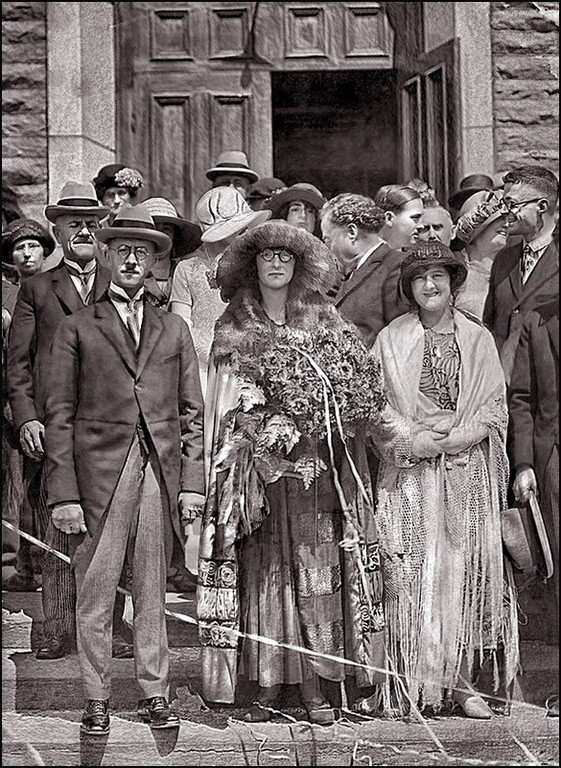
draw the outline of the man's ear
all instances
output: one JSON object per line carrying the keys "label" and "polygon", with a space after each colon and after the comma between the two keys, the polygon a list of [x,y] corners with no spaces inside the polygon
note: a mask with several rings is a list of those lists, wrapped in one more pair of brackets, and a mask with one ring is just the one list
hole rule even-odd
{"label": "man's ear", "polygon": [[548,212],[549,208],[549,201],[545,198],[538,200],[537,207],[538,210],[542,215]]}
{"label": "man's ear", "polygon": [[452,226],[451,231],[451,240],[454,240],[456,237],[457,228],[457,224],[455,222]]}
{"label": "man's ear", "polygon": [[347,228],[348,230],[348,237],[351,243],[355,243],[357,239],[358,235],[358,228],[355,223],[350,223]]}
{"label": "man's ear", "polygon": [[395,219],[395,213],[392,211],[386,211],[384,215],[385,215],[385,224],[388,226],[392,227]]}

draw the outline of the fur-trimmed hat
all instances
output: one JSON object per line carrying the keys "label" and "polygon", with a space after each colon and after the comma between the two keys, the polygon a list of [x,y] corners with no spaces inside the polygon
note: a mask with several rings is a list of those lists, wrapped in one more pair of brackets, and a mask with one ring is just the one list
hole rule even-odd
{"label": "fur-trimmed hat", "polygon": [[468,272],[464,257],[458,252],[453,252],[450,248],[440,241],[431,241],[429,242],[419,242],[405,251],[405,257],[402,262],[400,273],[400,285],[405,296],[411,303],[415,303],[411,286],[413,278],[435,267],[445,267],[451,275],[451,292],[455,293],[466,280]]}
{"label": "fur-trimmed hat", "polygon": [[334,281],[336,270],[333,254],[321,240],[302,229],[294,227],[282,221],[271,221],[259,225],[238,236],[234,242],[225,249],[218,263],[216,278],[223,301],[229,301],[240,288],[246,287],[257,280],[256,255],[265,249],[282,247],[292,252],[296,260],[293,281],[300,293],[324,292]]}
{"label": "fur-trimmed hat", "polygon": [[168,235],[157,230],[153,219],[148,209],[142,203],[134,206],[128,205],[123,206],[117,214],[111,226],[96,230],[96,238],[105,244],[113,239],[129,237],[135,239],[140,239],[152,242],[156,245],[156,257],[161,258],[169,252],[172,242]]}
{"label": "fur-trimmed hat", "polygon": [[134,197],[143,185],[143,178],[140,172],[136,169],[125,166],[124,164],[116,163],[103,166],[99,171],[93,182],[98,199],[102,202],[105,192],[112,187],[119,187],[128,189],[130,195]]}
{"label": "fur-trimmed hat", "polygon": [[36,240],[43,246],[45,258],[53,252],[56,246],[54,239],[46,229],[38,222],[32,219],[26,218],[20,218],[14,220],[7,225],[2,233],[2,262],[7,263],[13,263],[12,251],[14,246],[18,241],[26,239],[32,239]]}

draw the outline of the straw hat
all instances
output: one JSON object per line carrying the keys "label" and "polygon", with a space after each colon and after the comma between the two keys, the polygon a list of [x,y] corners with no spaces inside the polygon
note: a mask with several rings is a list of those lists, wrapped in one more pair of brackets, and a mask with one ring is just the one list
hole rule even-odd
{"label": "straw hat", "polygon": [[253,211],[240,193],[232,187],[218,187],[207,191],[198,201],[195,211],[203,230],[201,238],[203,242],[218,242],[238,233],[245,229],[267,221],[271,216],[271,210]]}
{"label": "straw hat", "polygon": [[155,256],[159,258],[164,256],[169,252],[172,242],[169,236],[157,230],[153,219],[149,211],[141,204],[133,206],[125,205],[118,213],[113,221],[112,226],[96,230],[96,238],[106,244],[112,239],[129,237],[154,242],[157,250]]}
{"label": "straw hat", "polygon": [[235,150],[223,152],[219,157],[215,165],[206,171],[206,177],[212,181],[216,176],[224,174],[233,174],[247,177],[252,183],[258,180],[260,174],[249,168],[248,156],[242,151]]}
{"label": "straw hat", "polygon": [[164,198],[160,197],[153,197],[142,202],[143,206],[148,209],[156,225],[161,224],[172,224],[175,228],[176,234],[174,241],[177,252],[185,255],[191,253],[199,247],[201,242],[201,230],[200,226],[178,215],[176,208],[171,202]]}
{"label": "straw hat", "polygon": [[492,191],[483,190],[474,194],[467,199],[461,207],[458,219],[455,225],[455,232],[454,243],[463,247],[469,243],[483,231],[493,222],[506,214],[502,198],[503,194],[502,190]]}
{"label": "straw hat", "polygon": [[96,195],[93,184],[90,182],[83,183],[74,181],[68,181],[63,187],[60,193],[57,203],[53,205],[47,205],[44,210],[44,215],[50,222],[55,223],[58,216],[68,214],[74,214],[91,215],[101,219],[106,217],[109,213],[109,208],[101,205]]}

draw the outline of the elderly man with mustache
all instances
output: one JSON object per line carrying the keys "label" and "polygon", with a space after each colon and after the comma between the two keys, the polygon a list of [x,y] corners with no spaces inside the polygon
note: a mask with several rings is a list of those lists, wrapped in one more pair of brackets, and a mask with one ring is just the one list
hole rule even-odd
{"label": "elderly man with mustache", "polygon": [[[52,526],[46,504],[46,493],[44,477],[44,427],[47,386],[46,378],[52,340],[59,323],[64,317],[75,313],[97,300],[105,292],[110,280],[110,272],[95,259],[99,249],[96,237],[102,219],[108,215],[108,209],[99,203],[92,184],[68,181],[63,187],[56,205],[46,205],[44,215],[53,225],[53,233],[63,250],[63,258],[54,268],[31,277],[22,283],[15,306],[8,345],[7,379],[9,399],[25,462],[24,472],[30,501],[33,505],[36,535],[64,554],[68,554],[68,538]],[[68,566],[54,555],[44,554],[42,570],[43,640],[36,653],[38,659],[60,658],[70,651],[74,633],[74,609],[75,595],[74,578]],[[132,655],[132,647],[122,638],[114,655]]]}

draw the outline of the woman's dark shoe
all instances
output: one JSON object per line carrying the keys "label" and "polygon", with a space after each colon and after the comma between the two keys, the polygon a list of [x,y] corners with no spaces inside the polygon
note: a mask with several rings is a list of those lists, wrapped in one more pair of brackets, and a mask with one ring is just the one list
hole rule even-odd
{"label": "woman's dark shoe", "polygon": [[46,638],[36,652],[36,658],[40,660],[52,659],[56,659],[64,657],[67,651],[67,638],[64,636],[55,636],[50,638]]}
{"label": "woman's dark shoe", "polygon": [[253,723],[260,722],[265,722],[270,720],[272,715],[271,709],[263,705],[258,702],[254,702],[248,711],[244,714],[244,721]]}
{"label": "woman's dark shoe", "polygon": [[80,729],[82,733],[94,736],[102,736],[108,733],[110,728],[110,722],[108,710],[108,700],[90,699],[82,716]]}
{"label": "woman's dark shoe", "polygon": [[163,697],[158,696],[140,700],[138,706],[138,715],[154,729],[174,728],[179,727],[180,723],[179,717],[170,709],[167,700]]}
{"label": "woman's dark shoe", "polygon": [[327,701],[318,705],[314,705],[310,707],[306,706],[308,717],[311,723],[323,725],[330,725],[334,723],[336,719],[336,715],[335,711]]}

